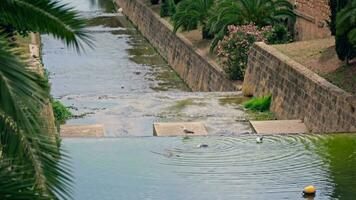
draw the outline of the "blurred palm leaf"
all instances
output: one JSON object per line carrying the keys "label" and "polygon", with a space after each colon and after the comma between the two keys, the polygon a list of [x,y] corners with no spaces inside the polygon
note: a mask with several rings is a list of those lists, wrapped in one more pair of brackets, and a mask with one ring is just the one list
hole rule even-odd
{"label": "blurred palm leaf", "polygon": [[352,1],[348,3],[348,5],[337,14],[336,23],[336,36],[348,35],[347,36],[352,45],[356,46],[356,1]]}
{"label": "blurred palm leaf", "polygon": [[8,34],[2,30],[1,26],[11,26],[15,31],[28,32],[36,32],[52,35],[56,38],[63,40],[67,45],[80,49],[83,40],[88,46],[92,44],[89,37],[84,30],[85,22],[72,8],[52,0],[0,0],[0,99],[0,199],[71,199],[72,185],[68,155],[61,149],[55,136],[47,132],[44,117],[41,112],[44,105],[48,103],[49,95],[48,81],[36,73],[29,70],[25,63],[21,61],[20,55],[15,49],[11,41],[7,38]]}

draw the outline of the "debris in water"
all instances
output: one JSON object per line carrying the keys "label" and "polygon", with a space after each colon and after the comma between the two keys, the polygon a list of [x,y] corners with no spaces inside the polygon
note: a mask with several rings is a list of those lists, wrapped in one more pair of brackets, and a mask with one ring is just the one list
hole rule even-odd
{"label": "debris in water", "polygon": [[306,186],[303,190],[303,196],[307,197],[310,196],[315,196],[316,192],[316,188],[312,185],[308,185],[310,186]]}

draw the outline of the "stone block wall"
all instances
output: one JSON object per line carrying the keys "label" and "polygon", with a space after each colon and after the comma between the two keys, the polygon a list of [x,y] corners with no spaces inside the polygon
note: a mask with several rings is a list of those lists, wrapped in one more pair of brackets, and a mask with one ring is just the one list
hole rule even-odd
{"label": "stone block wall", "polygon": [[162,19],[149,7],[141,0],[116,0],[117,5],[122,8],[125,15],[136,25],[139,30],[168,62],[172,67],[193,91],[235,91],[240,89],[239,85],[228,79],[217,65],[210,59],[206,57],[197,49],[182,35],[178,33],[176,34],[172,33],[173,28],[169,23]]}
{"label": "stone block wall", "polygon": [[297,20],[295,26],[295,40],[303,40],[318,39],[327,37],[331,35],[331,33],[328,26],[328,22],[330,18],[330,9],[328,4],[328,0],[289,0],[295,5],[295,11],[297,15]]}
{"label": "stone block wall", "polygon": [[311,132],[321,133],[338,132],[356,132],[356,96],[348,93],[330,83],[310,70],[281,53],[274,48],[263,43],[256,43],[251,51],[243,85],[243,93],[247,95],[261,96],[272,94],[272,101],[271,110],[276,114],[279,119],[301,119]]}

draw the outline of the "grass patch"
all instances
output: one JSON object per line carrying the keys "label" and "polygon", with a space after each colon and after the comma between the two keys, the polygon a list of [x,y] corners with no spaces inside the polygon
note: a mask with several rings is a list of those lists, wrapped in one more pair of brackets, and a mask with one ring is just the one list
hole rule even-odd
{"label": "grass patch", "polygon": [[223,106],[226,105],[239,105],[249,100],[251,98],[247,97],[241,96],[243,97],[227,97],[219,98],[219,104]]}
{"label": "grass patch", "polygon": [[69,110],[63,103],[58,100],[53,100],[52,105],[53,110],[56,123],[57,127],[62,124],[63,124],[69,119],[72,117],[72,114]]}
{"label": "grass patch", "polygon": [[269,111],[269,110],[271,103],[272,96],[270,95],[265,96],[260,98],[253,98],[250,100],[244,103],[244,107],[247,109],[255,111],[264,112]]}
{"label": "grass patch", "polygon": [[335,85],[343,89],[348,92],[353,93],[351,94],[356,94],[356,66],[344,66],[342,67],[341,67],[335,71],[327,74],[325,76],[326,79]]}
{"label": "grass patch", "polygon": [[249,116],[249,119],[252,120],[258,121],[271,120],[277,120],[277,118],[273,112],[268,111],[262,112],[250,110],[247,111],[247,112]]}

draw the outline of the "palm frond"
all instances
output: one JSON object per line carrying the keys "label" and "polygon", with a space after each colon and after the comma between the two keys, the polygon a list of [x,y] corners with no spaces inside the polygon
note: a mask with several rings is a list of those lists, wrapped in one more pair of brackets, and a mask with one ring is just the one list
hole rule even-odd
{"label": "palm frond", "polygon": [[[70,177],[63,165],[68,165],[67,156],[60,151],[55,140],[54,136],[46,132],[44,121],[41,111],[44,104],[49,100],[49,88],[44,79],[39,75],[31,71],[18,59],[5,38],[0,35],[0,87],[1,91],[0,96],[0,135],[1,159],[8,158],[19,158],[16,164],[23,167],[29,172],[33,172],[23,177],[24,181],[32,176],[34,183],[34,187],[53,199],[61,198],[66,199],[71,198],[71,186]],[[63,159],[63,164],[58,163],[60,159]]]}
{"label": "palm frond", "polygon": [[33,32],[39,32],[43,34],[49,34],[66,42],[67,45],[73,46],[78,49],[80,49],[81,45],[80,41],[86,42],[90,47],[92,44],[90,37],[83,29],[85,26],[85,20],[80,17],[74,9],[65,4],[61,4],[57,1],[49,0],[2,0],[0,6],[0,16],[2,23],[9,24],[18,29]]}

